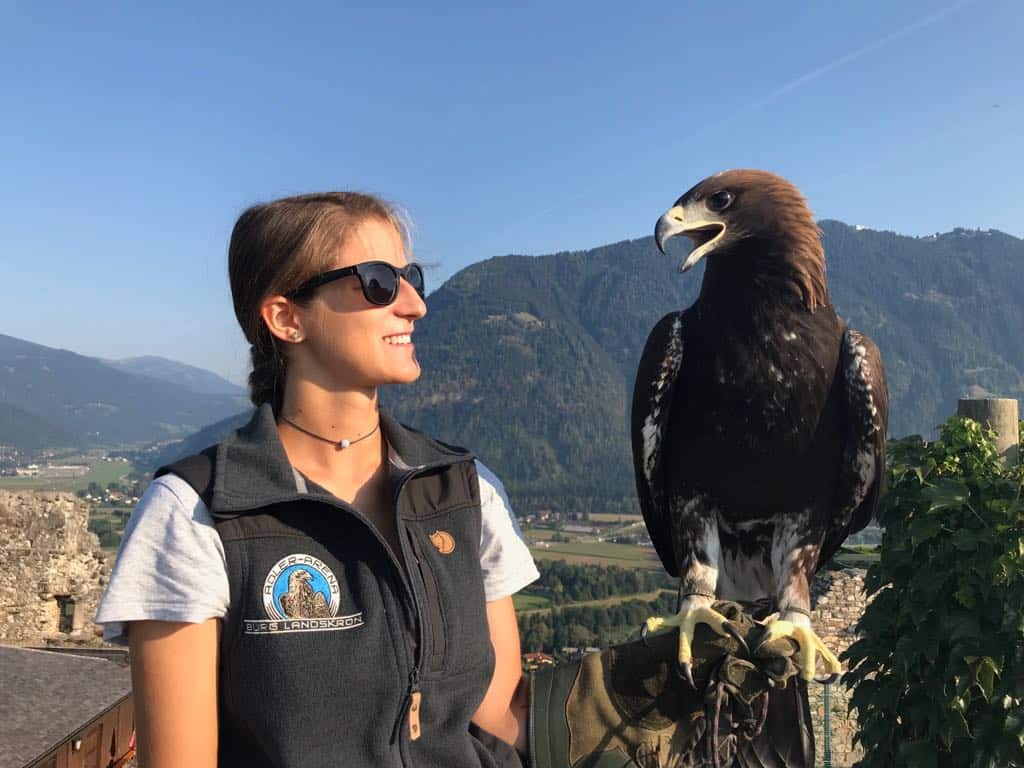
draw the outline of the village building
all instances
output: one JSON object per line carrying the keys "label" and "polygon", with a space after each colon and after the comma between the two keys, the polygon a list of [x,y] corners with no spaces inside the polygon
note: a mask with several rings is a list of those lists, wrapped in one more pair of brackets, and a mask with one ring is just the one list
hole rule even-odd
{"label": "village building", "polygon": [[91,622],[111,566],[95,535],[88,530],[89,504],[69,493],[0,491],[0,691],[0,768],[116,768],[133,753],[134,712],[126,650],[112,648],[102,643],[100,627]]}

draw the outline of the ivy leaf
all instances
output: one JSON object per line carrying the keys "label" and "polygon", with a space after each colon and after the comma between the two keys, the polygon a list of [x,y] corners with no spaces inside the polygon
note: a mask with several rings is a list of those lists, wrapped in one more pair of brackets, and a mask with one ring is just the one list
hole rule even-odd
{"label": "ivy leaf", "polygon": [[953,710],[949,715],[946,722],[943,735],[943,739],[947,747],[951,746],[954,741],[958,738],[971,738],[971,733],[968,723],[962,712],[958,710]]}
{"label": "ivy leaf", "polygon": [[974,596],[973,590],[966,586],[962,586],[954,594],[955,599],[964,607],[970,609],[975,607],[976,602]]}
{"label": "ivy leaf", "polygon": [[970,552],[976,550],[980,541],[984,539],[984,532],[980,535],[976,532],[972,530],[960,530],[953,541],[953,546],[960,551]]}
{"label": "ivy leaf", "polygon": [[899,747],[899,755],[905,759],[907,765],[912,767],[933,768],[938,764],[938,755],[936,747],[930,740],[920,739],[919,740],[903,742]]}
{"label": "ivy leaf", "polygon": [[978,618],[972,614],[959,613],[948,618],[948,636],[951,641],[976,639],[980,637],[980,626]]}
{"label": "ivy leaf", "polygon": [[1024,719],[1018,714],[1011,713],[1007,715],[1004,725],[1004,734],[1017,742],[1018,746],[1024,746]]}
{"label": "ivy leaf", "polygon": [[968,500],[970,493],[968,487],[962,482],[948,478],[939,478],[936,485],[926,488],[922,491],[922,495],[929,503],[928,514],[960,507]]}
{"label": "ivy leaf", "polygon": [[913,519],[909,527],[909,531],[911,536],[911,543],[914,548],[918,547],[924,542],[936,536],[942,528],[942,519],[937,516],[921,516]]}
{"label": "ivy leaf", "polygon": [[986,700],[991,699],[994,686],[994,680],[998,673],[996,665],[993,659],[989,657],[983,657],[978,663],[975,673],[975,678]]}

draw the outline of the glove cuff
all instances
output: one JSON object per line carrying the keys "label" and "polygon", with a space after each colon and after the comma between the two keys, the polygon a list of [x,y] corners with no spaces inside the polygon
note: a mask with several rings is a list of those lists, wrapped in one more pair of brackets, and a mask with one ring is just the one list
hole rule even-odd
{"label": "glove cuff", "polygon": [[559,664],[555,666],[532,671],[529,676],[530,688],[530,700],[528,720],[528,737],[530,768],[566,768],[566,760],[569,753],[569,731],[565,713],[566,702],[579,672],[579,662]]}

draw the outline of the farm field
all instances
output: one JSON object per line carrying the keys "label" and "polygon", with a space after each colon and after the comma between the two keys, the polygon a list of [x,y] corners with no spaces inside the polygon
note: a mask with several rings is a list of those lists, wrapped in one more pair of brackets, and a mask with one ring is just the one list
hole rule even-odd
{"label": "farm field", "polygon": [[538,595],[530,594],[521,592],[513,595],[513,601],[516,612],[520,613],[547,609],[551,607],[551,602],[548,598]]}
{"label": "farm field", "polygon": [[624,524],[631,523],[642,522],[642,516],[617,513],[589,513],[589,519],[590,523],[595,524],[620,523]]}
{"label": "farm field", "polygon": [[556,534],[560,534],[560,531],[544,528],[530,528],[523,531],[529,543],[537,541],[550,541]]}
{"label": "farm field", "polygon": [[93,459],[90,471],[81,477],[69,478],[22,477],[6,477],[0,478],[0,489],[13,491],[22,490],[30,490],[75,491],[87,488],[90,482],[94,482],[105,488],[109,483],[120,481],[132,471],[133,467],[130,463],[116,462],[106,462]]}
{"label": "farm field", "polygon": [[535,559],[563,560],[575,564],[613,565],[628,568],[645,568],[656,570],[663,568],[653,548],[603,542],[553,542],[542,546],[531,546],[530,550]]}
{"label": "farm field", "polygon": [[[527,613],[544,611],[554,608],[606,607],[611,605],[634,600],[653,601],[663,592],[675,593],[671,590],[656,590],[648,592],[627,594],[594,600],[566,603],[556,606],[552,605],[549,600],[540,596],[527,594],[514,596],[514,601],[517,613]],[[522,596],[522,605],[519,603]]]}

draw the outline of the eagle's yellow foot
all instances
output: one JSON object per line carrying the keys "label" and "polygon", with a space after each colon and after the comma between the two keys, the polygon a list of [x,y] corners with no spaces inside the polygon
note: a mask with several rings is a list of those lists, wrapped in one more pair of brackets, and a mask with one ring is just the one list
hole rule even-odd
{"label": "eagle's yellow foot", "polygon": [[692,674],[692,646],[695,629],[698,623],[706,624],[717,634],[723,637],[731,637],[736,640],[745,653],[749,654],[748,646],[739,631],[725,616],[709,607],[701,606],[685,609],[670,617],[649,617],[641,627],[641,638],[645,641],[650,633],[674,627],[679,627],[679,643],[677,664],[679,673],[685,678],[692,688],[697,689]]}
{"label": "eagle's yellow foot", "polygon": [[758,652],[767,644],[783,639],[790,640],[798,646],[793,658],[802,679],[808,682],[814,679],[817,658],[820,657],[828,677],[817,680],[826,684],[834,682],[842,674],[842,668],[838,659],[824,644],[811,628],[798,625],[788,621],[777,619],[766,623],[765,634],[754,650],[754,655],[762,655]]}

